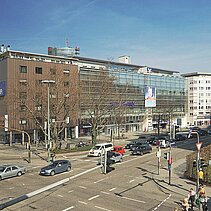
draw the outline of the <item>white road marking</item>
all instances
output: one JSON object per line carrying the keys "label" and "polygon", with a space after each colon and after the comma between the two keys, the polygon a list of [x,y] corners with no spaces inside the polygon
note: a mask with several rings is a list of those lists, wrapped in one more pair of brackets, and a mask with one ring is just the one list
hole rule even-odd
{"label": "white road marking", "polygon": [[32,169],[39,168],[41,168],[41,166],[36,166],[32,167]]}
{"label": "white road marking", "polygon": [[165,199],[152,210],[153,211],[157,210],[159,207],[171,197],[171,194],[169,194],[169,196]]}
{"label": "white road marking", "polygon": [[119,197],[123,199],[124,199],[137,202],[141,203],[145,203],[147,202],[135,199],[122,196],[117,196]]}
{"label": "white road marking", "polygon": [[101,207],[97,206],[94,207],[96,208],[107,211],[111,211],[111,210]]}
{"label": "white road marking", "polygon": [[82,201],[78,201],[79,203],[84,204],[86,205],[87,203]]}
{"label": "white road marking", "polygon": [[93,182],[96,183],[100,182],[106,179],[105,177],[104,179],[100,179],[100,180]]}
{"label": "white road marking", "polygon": [[101,192],[101,193],[109,195],[110,193],[102,191]]}
{"label": "white road marking", "polygon": [[83,189],[87,189],[87,187],[82,186],[78,186]]}
{"label": "white road marking", "polygon": [[72,190],[68,191],[68,193],[70,193],[74,191],[75,190]]}
{"label": "white road marking", "polygon": [[58,195],[56,196],[63,197],[62,195]]}
{"label": "white road marking", "polygon": [[133,179],[134,180],[130,180],[129,183],[136,181]]}
{"label": "white road marking", "polygon": [[74,208],[74,206],[72,206],[63,210],[61,211],[66,211],[70,210]]}
{"label": "white road marking", "polygon": [[99,168],[101,168],[101,166],[97,166],[97,167],[92,168],[82,172],[76,175],[72,176],[68,178],[66,178],[62,180],[56,182],[44,187],[34,191],[27,194],[24,194],[29,198],[36,195],[48,190],[52,189],[53,188],[63,184],[70,181],[71,180],[87,173],[95,170]]}
{"label": "white road marking", "polygon": [[117,188],[113,188],[108,191],[112,191],[116,189]]}
{"label": "white road marking", "polygon": [[9,189],[14,189],[14,187],[10,187]]}
{"label": "white road marking", "polygon": [[100,196],[101,195],[98,195],[94,196],[88,199],[90,201]]}

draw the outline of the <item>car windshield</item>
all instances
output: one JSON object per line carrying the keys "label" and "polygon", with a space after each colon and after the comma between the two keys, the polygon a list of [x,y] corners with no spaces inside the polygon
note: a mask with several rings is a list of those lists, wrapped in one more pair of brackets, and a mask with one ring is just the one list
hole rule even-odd
{"label": "car windshield", "polygon": [[48,166],[50,167],[54,167],[58,165],[58,162],[53,162],[53,163]]}
{"label": "car windshield", "polygon": [[1,166],[0,167],[0,172],[3,172],[5,169],[5,167]]}
{"label": "car windshield", "polygon": [[96,150],[100,149],[100,146],[94,146],[93,149]]}

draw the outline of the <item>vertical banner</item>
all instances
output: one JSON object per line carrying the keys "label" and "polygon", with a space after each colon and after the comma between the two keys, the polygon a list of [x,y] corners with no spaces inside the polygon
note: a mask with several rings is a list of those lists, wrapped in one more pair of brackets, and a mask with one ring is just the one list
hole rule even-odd
{"label": "vertical banner", "polygon": [[144,91],[145,97],[145,107],[156,107],[156,88],[154,87],[145,87]]}
{"label": "vertical banner", "polygon": [[9,123],[8,119],[8,115],[5,115],[4,125],[5,129],[5,131],[8,131]]}
{"label": "vertical banner", "polygon": [[6,82],[5,81],[1,81],[0,84],[0,97],[2,97],[6,95]]}

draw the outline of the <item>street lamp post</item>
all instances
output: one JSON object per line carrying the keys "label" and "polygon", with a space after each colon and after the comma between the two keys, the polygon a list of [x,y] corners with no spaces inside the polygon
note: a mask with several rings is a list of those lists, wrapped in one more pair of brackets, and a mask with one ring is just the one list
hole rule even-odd
{"label": "street lamp post", "polygon": [[202,142],[201,144],[199,140],[199,136],[198,132],[194,132],[190,131],[190,134],[196,134],[197,136],[197,145],[196,143],[197,149],[197,158],[196,173],[196,192],[198,192],[199,186],[200,185],[199,182],[199,170],[200,170],[199,166],[200,154],[200,150]]}
{"label": "street lamp post", "polygon": [[47,127],[48,131],[47,132],[48,136],[47,134],[48,138],[47,144],[48,156],[48,162],[50,162],[51,152],[51,146],[50,131],[50,84],[52,84],[56,82],[53,80],[42,80],[42,83],[47,84],[48,84],[48,95],[47,110]]}

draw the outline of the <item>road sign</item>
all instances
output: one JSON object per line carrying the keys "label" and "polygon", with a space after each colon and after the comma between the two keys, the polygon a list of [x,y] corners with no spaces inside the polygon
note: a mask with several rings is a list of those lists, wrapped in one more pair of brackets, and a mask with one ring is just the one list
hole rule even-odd
{"label": "road sign", "polygon": [[202,142],[198,142],[200,143],[196,143],[196,146],[198,150],[199,152],[202,145]]}

